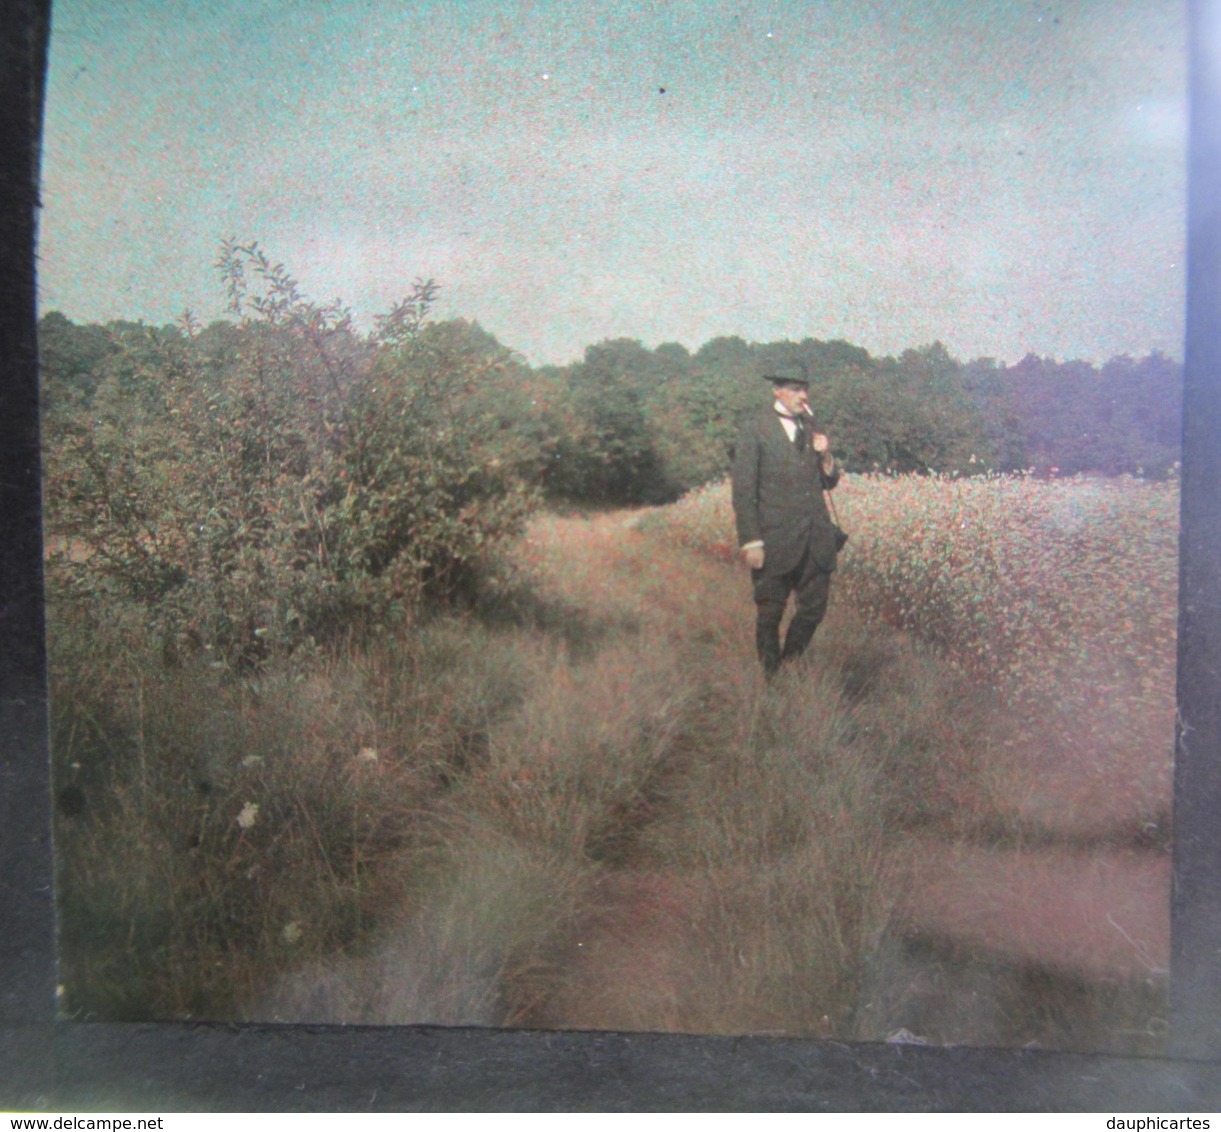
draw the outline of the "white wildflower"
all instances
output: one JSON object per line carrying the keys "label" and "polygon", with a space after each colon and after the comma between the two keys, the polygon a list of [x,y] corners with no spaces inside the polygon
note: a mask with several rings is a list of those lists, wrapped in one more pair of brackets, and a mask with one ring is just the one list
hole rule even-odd
{"label": "white wildflower", "polygon": [[285,925],[281,933],[281,937],[284,943],[291,945],[296,943],[302,938],[303,930],[298,922],[294,921]]}
{"label": "white wildflower", "polygon": [[243,805],[242,809],[236,819],[236,822],[242,830],[248,830],[252,828],[256,822],[259,809],[258,803],[248,801]]}

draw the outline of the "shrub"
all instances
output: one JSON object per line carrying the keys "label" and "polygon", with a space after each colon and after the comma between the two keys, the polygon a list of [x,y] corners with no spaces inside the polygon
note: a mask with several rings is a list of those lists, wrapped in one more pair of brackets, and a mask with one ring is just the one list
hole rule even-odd
{"label": "shrub", "polygon": [[327,513],[337,532],[334,545],[347,568],[372,579],[392,574],[400,591],[420,590],[446,597],[472,592],[474,576],[491,551],[517,532],[538,503],[537,487],[546,459],[542,438],[532,426],[532,408],[521,390],[522,368],[505,349],[480,343],[462,323],[426,327],[381,353],[352,389],[338,476],[344,490]]}
{"label": "shrub", "polygon": [[446,600],[472,594],[481,566],[532,509],[543,464],[543,436],[514,387],[520,366],[477,328],[427,323],[436,286],[420,281],[365,342],[355,338],[348,312],[337,303],[320,307],[302,296],[292,278],[257,247],[225,242],[220,262],[238,324],[200,332],[187,318],[182,328],[116,335],[116,358],[87,412],[54,418],[47,464],[47,519],[64,552],[53,559],[49,580],[58,596],[97,594],[138,606],[170,655],[202,650],[232,670],[251,670],[269,659],[411,613],[425,595]]}

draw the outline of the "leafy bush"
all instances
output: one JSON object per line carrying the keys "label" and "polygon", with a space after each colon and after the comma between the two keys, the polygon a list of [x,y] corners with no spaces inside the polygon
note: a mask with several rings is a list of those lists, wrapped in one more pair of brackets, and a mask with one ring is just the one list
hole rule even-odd
{"label": "leafy bush", "polygon": [[463,323],[424,327],[380,353],[351,391],[338,477],[345,488],[327,515],[338,531],[336,546],[349,568],[374,579],[392,573],[400,588],[420,587],[448,597],[471,588],[475,572],[493,547],[517,530],[538,503],[537,486],[546,462],[546,441],[521,380],[523,367],[492,340],[482,341]]}
{"label": "leafy bush", "polygon": [[436,286],[421,281],[366,340],[354,335],[349,312],[337,303],[321,307],[302,296],[295,282],[258,247],[226,242],[219,261],[238,322],[199,329],[187,318],[181,328],[126,328],[112,335],[113,353],[87,410],[53,417],[47,466],[47,521],[63,552],[52,562],[51,581],[58,596],[96,592],[139,605],[171,655],[203,650],[234,670],[411,612],[426,594],[446,600],[470,594],[490,554],[531,512],[545,461],[545,430],[516,386],[522,368],[488,336],[464,324],[428,324]]}

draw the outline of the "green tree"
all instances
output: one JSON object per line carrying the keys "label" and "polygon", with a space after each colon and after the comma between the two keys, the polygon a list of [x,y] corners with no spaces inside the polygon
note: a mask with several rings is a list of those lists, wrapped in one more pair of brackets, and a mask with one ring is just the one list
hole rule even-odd
{"label": "green tree", "polygon": [[664,482],[661,460],[655,446],[649,419],[649,400],[662,378],[653,356],[637,339],[607,340],[586,349],[583,361],[568,368],[568,392],[574,412],[584,420],[587,427],[560,442],[559,465],[548,479],[551,487],[559,494],[583,502],[621,504],[661,502],[672,494]]}
{"label": "green tree", "polygon": [[50,311],[39,320],[38,330],[42,409],[44,414],[70,411],[87,407],[91,404],[103,363],[113,348],[110,338],[102,327],[95,325],[77,326],[59,311]]}

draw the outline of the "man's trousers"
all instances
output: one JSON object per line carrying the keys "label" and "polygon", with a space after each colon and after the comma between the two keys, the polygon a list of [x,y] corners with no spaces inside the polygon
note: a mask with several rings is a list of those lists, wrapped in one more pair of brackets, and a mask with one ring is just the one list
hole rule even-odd
{"label": "man's trousers", "polygon": [[[752,571],[753,594],[757,609],[756,634],[757,653],[766,675],[773,676],[783,662],[800,657],[806,650],[827,609],[831,575],[812,564],[808,550],[794,569],[784,574],[769,574],[765,564],[764,569]],[[779,630],[790,593],[796,595],[796,611],[788,627],[782,649]]]}

